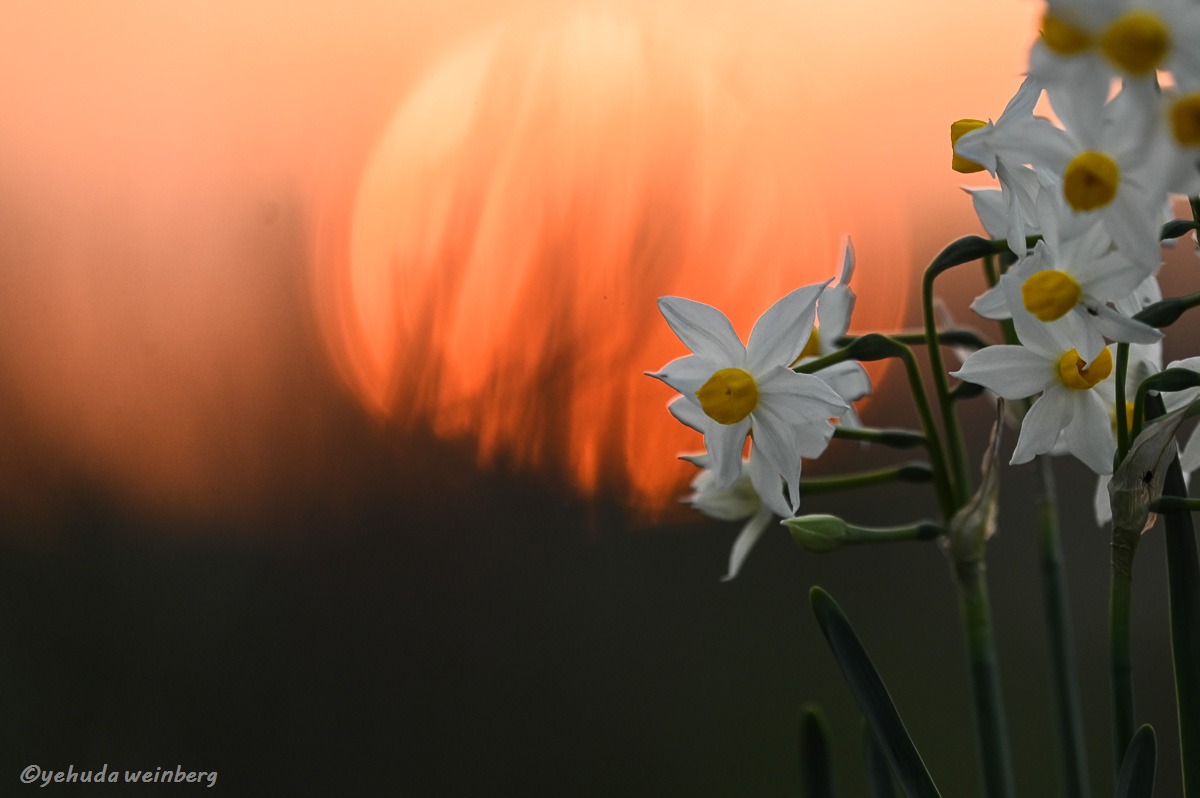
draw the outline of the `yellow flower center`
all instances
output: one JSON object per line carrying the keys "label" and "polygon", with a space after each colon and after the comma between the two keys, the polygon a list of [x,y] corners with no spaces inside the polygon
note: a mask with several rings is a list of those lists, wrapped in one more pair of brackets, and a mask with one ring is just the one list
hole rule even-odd
{"label": "yellow flower center", "polygon": [[[970,132],[987,126],[986,122],[976,119],[961,119],[951,124],[951,135],[952,153],[960,138]],[[982,171],[986,168],[977,162],[962,157],[954,153],[952,159],[952,170],[962,173],[972,173]]]}
{"label": "yellow flower center", "polygon": [[1111,374],[1113,365],[1110,351],[1105,347],[1089,366],[1079,356],[1077,350],[1072,349],[1063,354],[1058,363],[1058,369],[1061,380],[1068,387],[1078,390],[1088,390],[1101,382]]}
{"label": "yellow flower center", "polygon": [[1082,212],[1094,210],[1108,205],[1116,196],[1120,178],[1120,170],[1115,161],[1107,154],[1096,151],[1084,151],[1071,160],[1065,170],[1063,180],[1064,197],[1074,210]]}
{"label": "yellow flower center", "polygon": [[1088,32],[1057,16],[1047,10],[1042,19],[1041,37],[1048,49],[1060,56],[1070,56],[1079,54],[1091,48],[1093,44],[1092,37]]}
{"label": "yellow flower center", "polygon": [[1187,147],[1193,147],[1200,146],[1200,92],[1194,92],[1177,99],[1170,107],[1170,124],[1172,132],[1178,144]]}
{"label": "yellow flower center", "polygon": [[1049,322],[1059,319],[1072,309],[1079,301],[1081,294],[1081,288],[1077,281],[1068,273],[1056,270],[1045,270],[1034,273],[1022,286],[1023,305],[1036,317],[1043,322]]}
{"label": "yellow flower center", "polygon": [[739,368],[725,368],[716,372],[696,393],[702,409],[709,417],[722,424],[730,425],[742,421],[754,410],[758,403],[759,395],[757,386],[751,374]]}
{"label": "yellow flower center", "polygon": [[1122,16],[1108,26],[1101,36],[1100,45],[1102,52],[1114,65],[1128,73],[1135,75],[1149,75],[1162,64],[1170,50],[1171,44],[1170,30],[1158,15],[1148,10],[1134,10]]}

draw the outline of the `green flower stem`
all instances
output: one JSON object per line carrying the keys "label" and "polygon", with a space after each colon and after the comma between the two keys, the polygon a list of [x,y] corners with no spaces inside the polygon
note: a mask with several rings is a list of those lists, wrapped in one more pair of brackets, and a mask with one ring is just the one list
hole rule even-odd
{"label": "green flower stem", "polygon": [[989,288],[995,287],[999,281],[1000,273],[997,266],[995,254],[988,254],[983,259],[984,274]]}
{"label": "green flower stem", "polygon": [[1185,498],[1174,496],[1164,496],[1150,503],[1149,508],[1152,512],[1159,513],[1193,512],[1200,511],[1200,499]]}
{"label": "green flower stem", "polygon": [[909,347],[887,336],[875,334],[858,337],[851,344],[828,355],[802,364],[793,369],[800,373],[812,373],[850,359],[873,360],[895,357],[903,360],[911,391],[926,441],[941,511],[945,519],[949,519],[956,508],[953,482],[947,470],[942,442],[934,420],[927,395],[914,354]]}
{"label": "green flower stem", "polygon": [[1064,794],[1084,798],[1090,795],[1090,789],[1077,678],[1073,652],[1074,642],[1067,600],[1068,593],[1063,561],[1052,459],[1044,454],[1036,459],[1042,477],[1039,496],[1044,607],[1049,639],[1058,727]]}
{"label": "green flower stem", "polygon": [[838,491],[898,481],[913,482],[928,482],[932,477],[932,471],[927,463],[913,462],[890,467],[831,477],[802,479],[800,483],[800,495],[810,495]]}
{"label": "green flower stem", "polygon": [[793,372],[811,374],[834,365],[850,360],[854,359],[848,349],[844,347],[834,352],[829,354],[801,364],[793,368]]}
{"label": "green flower stem", "polygon": [[955,262],[956,258],[939,263],[941,256],[925,271],[922,284],[922,301],[925,335],[938,403],[942,413],[942,421],[946,437],[947,455],[950,462],[952,487],[951,510],[946,517],[950,517],[954,510],[966,504],[970,494],[970,478],[966,463],[966,450],[950,395],[948,376],[942,356],[934,312],[934,280],[942,272],[960,264]]}
{"label": "green flower stem", "polygon": [[839,426],[835,427],[833,437],[840,439],[878,443],[894,448],[911,448],[917,446],[927,447],[929,443],[925,436],[915,431],[900,429],[881,429]]}
{"label": "green flower stem", "polygon": [[[1117,347],[1115,389],[1117,448],[1114,470],[1124,459],[1129,450],[1130,440],[1127,415],[1125,411],[1126,403],[1126,378],[1128,367],[1129,343],[1118,343]],[[1135,406],[1133,422],[1136,428],[1140,427],[1141,410],[1140,406]],[[1139,390],[1139,401],[1141,395]]]}
{"label": "green flower stem", "polygon": [[[959,505],[955,501],[953,483],[944,458],[942,444],[934,420],[926,392],[915,357],[907,346],[903,346],[902,357],[924,434],[929,441],[928,452],[933,471],[944,518],[948,520]],[[937,351],[938,347],[934,346],[930,351]],[[950,406],[947,400],[945,406]]]}
{"label": "green flower stem", "polygon": [[863,527],[851,524],[836,516],[817,514],[784,519],[783,524],[789,531],[796,543],[807,550],[821,553],[828,552],[849,544],[868,544],[934,540],[944,535],[945,531],[942,527],[926,521],[922,521],[898,527]]}
{"label": "green flower stem", "polygon": [[967,637],[972,680],[972,692],[983,768],[984,794],[987,798],[1011,798],[1014,794],[1007,732],[985,575],[985,566],[981,559],[955,562],[964,626]]}
{"label": "green flower stem", "polygon": [[1140,382],[1136,391],[1134,404],[1132,438],[1136,440],[1149,416],[1151,400],[1149,396],[1151,391],[1166,392],[1175,392],[1200,387],[1200,374],[1189,369],[1170,368],[1147,377]]}
{"label": "green flower stem", "polygon": [[927,523],[920,523],[904,527],[865,529],[856,534],[854,529],[850,530],[845,542],[850,544],[879,543],[934,540],[944,534],[944,530],[938,525]]}
{"label": "green flower stem", "polygon": [[[965,446],[954,410],[954,405],[948,385],[948,376],[938,343],[939,336],[934,315],[934,282],[938,276],[949,269],[994,255],[1000,255],[1009,249],[1005,239],[990,240],[975,236],[967,236],[953,242],[944,248],[924,272],[922,283],[922,300],[924,332],[947,441],[947,458],[952,466],[953,505],[955,509],[966,505],[971,493],[970,478],[967,467]],[[1032,248],[1042,236],[1027,236],[1026,247]]]}
{"label": "green flower stem", "polygon": [[[964,346],[974,349],[982,349],[990,344],[975,331],[968,329],[951,329],[939,331],[937,338],[940,344],[947,345],[957,345]],[[902,332],[889,334],[888,337],[894,340],[907,345],[924,345],[928,342],[925,333],[921,332]],[[838,346],[848,346],[862,336],[845,336],[838,340]]]}
{"label": "green flower stem", "polygon": [[1114,536],[1112,554],[1110,609],[1110,663],[1113,716],[1112,720],[1113,746],[1116,770],[1120,770],[1121,762],[1135,731],[1134,694],[1132,680],[1131,607],[1132,575],[1132,565],[1136,543],[1131,543],[1122,536]]}

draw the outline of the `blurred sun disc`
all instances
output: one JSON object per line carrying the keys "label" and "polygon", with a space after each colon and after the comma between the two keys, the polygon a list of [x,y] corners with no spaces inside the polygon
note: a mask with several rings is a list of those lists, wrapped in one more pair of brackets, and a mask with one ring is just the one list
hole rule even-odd
{"label": "blurred sun disc", "polygon": [[[738,35],[730,35],[728,19],[598,3],[525,14],[467,38],[427,68],[402,100],[367,162],[354,201],[347,241],[349,255],[331,288],[336,316],[334,345],[348,379],[367,407],[402,424],[427,423],[442,437],[475,440],[482,463],[504,462],[565,472],[579,490],[620,496],[639,509],[672,504],[687,470],[672,455],[703,446],[697,435],[673,422],[663,408],[671,392],[642,375],[687,352],[656,313],[655,298],[678,294],[719,306],[745,337],[758,314],[789,289],[835,276],[844,219],[855,205],[850,188],[838,189],[838,166],[821,156],[843,133],[828,124],[792,48],[772,25],[746,18]],[[907,270],[877,271],[864,261],[857,277],[882,295],[872,323],[894,326],[905,306]],[[863,249],[874,254],[872,238],[885,240],[890,263],[903,262],[906,237],[899,220],[877,219]],[[887,187],[874,190],[874,201],[887,200]]]}

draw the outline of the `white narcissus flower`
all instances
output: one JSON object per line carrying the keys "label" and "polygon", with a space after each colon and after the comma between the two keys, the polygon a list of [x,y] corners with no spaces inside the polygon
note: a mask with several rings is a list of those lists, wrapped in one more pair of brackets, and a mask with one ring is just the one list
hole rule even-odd
{"label": "white narcissus flower", "polygon": [[[838,350],[838,341],[847,334],[856,298],[849,284],[854,272],[855,258],[850,238],[845,238],[842,245],[842,261],[837,283],[825,289],[817,304],[817,322],[800,355],[797,365],[831,354]],[[871,394],[871,383],[864,367],[856,361],[845,361],[814,373],[825,382],[850,406],[843,418],[843,423],[852,427],[862,426],[852,406],[853,402]]]}
{"label": "white narcissus flower", "polygon": [[951,373],[956,378],[982,385],[1008,400],[1021,399],[1041,393],[1022,421],[1021,431],[1011,462],[1017,464],[1030,461],[1034,456],[1050,452],[1061,435],[1067,450],[1098,474],[1111,473],[1115,446],[1111,430],[1110,400],[1096,387],[1111,379],[1113,360],[1109,349],[1102,349],[1098,357],[1090,363],[1083,361],[1071,343],[1063,337],[1061,328],[1039,322],[1020,304],[1015,283],[1011,281],[1006,284],[1014,323],[1021,346],[1004,345],[987,347],[972,354],[958,371]]}
{"label": "white narcissus flower", "polygon": [[830,418],[840,418],[849,407],[821,378],[792,371],[791,367],[806,344],[815,320],[816,303],[828,282],[796,289],[775,303],[755,323],[747,345],[742,345],[725,314],[709,305],[677,297],[662,297],[658,306],[675,334],[695,353],[672,361],[652,376],[665,382],[705,414],[704,422],[696,419],[703,433],[717,488],[729,487],[738,476],[746,437],[753,434],[753,449],[789,488],[790,511],[798,509],[801,457],[821,453],[834,433]]}
{"label": "white narcissus flower", "polygon": [[1188,91],[1176,89],[1165,92],[1164,139],[1169,143],[1168,150],[1169,165],[1166,170],[1168,177],[1167,191],[1188,195],[1200,194],[1200,86]]}
{"label": "white narcissus flower", "polygon": [[1186,0],[1050,0],[1030,60],[1030,75],[1045,84],[1056,111],[1068,126],[1074,125],[1085,107],[1103,104],[1113,77],[1120,77],[1127,84],[1134,82],[1153,84],[1158,70],[1170,70],[1183,75],[1193,74],[1200,70],[1200,53],[1194,45],[1200,35],[1200,8]]}
{"label": "white narcissus flower", "polygon": [[[784,481],[758,447],[752,446],[749,459],[741,459],[739,454],[739,471],[730,484],[718,484],[712,458],[707,454],[702,455],[703,460],[698,460],[698,456],[686,455],[681,457],[705,469],[710,475],[707,479],[708,496],[720,492],[725,499],[732,499],[737,493],[723,493],[734,490],[740,479],[749,479],[756,507],[760,502],[780,517],[789,517],[793,512],[783,492]],[[695,404],[680,396],[668,403],[668,409],[673,416],[686,426],[703,434],[715,423]],[[820,452],[811,453],[807,450],[800,453],[805,456],[818,456]],[[698,508],[714,517],[722,517]]]}
{"label": "white narcissus flower", "polygon": [[743,460],[741,473],[730,486],[723,488],[716,487],[714,474],[710,469],[710,459],[707,455],[681,456],[703,470],[691,482],[693,492],[683,500],[704,514],[719,520],[736,521],[748,519],[735,541],[731,550],[727,574],[721,578],[724,582],[736,577],[750,552],[761,536],[774,520],[776,515],[771,508],[761,501],[750,476],[750,460]]}
{"label": "white narcissus flower", "polygon": [[[1074,121],[1063,118],[1068,127],[1062,130],[1042,117],[1021,118],[982,137],[981,132],[964,135],[955,149],[961,156],[975,159],[994,157],[1017,163],[1028,163],[1059,192],[1072,212],[1062,225],[1064,238],[1073,237],[1091,224],[1102,224],[1120,250],[1148,275],[1160,263],[1158,216],[1165,199],[1165,149],[1158,122],[1161,100],[1156,85],[1141,81],[1126,83],[1121,92],[1109,103],[1079,107]],[[1046,189],[1039,189],[1039,200]]]}
{"label": "white narcissus flower", "polygon": [[1058,223],[1064,210],[1051,192],[1042,191],[1037,198],[1044,236],[1031,254],[1006,273],[997,285],[976,299],[971,308],[987,319],[1010,318],[1008,283],[1015,283],[1019,288],[1011,294],[1040,321],[1062,327],[1062,335],[1073,344],[1083,359],[1090,362],[1105,347],[1105,338],[1134,344],[1152,344],[1161,340],[1161,331],[1126,316],[1107,304],[1124,301],[1146,281],[1146,273],[1118,251],[1112,249],[1111,239],[1101,226],[1093,226],[1070,238],[1061,238]]}

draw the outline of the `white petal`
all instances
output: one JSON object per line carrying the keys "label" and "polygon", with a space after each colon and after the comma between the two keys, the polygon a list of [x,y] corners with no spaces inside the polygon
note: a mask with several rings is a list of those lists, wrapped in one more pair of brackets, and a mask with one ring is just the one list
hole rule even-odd
{"label": "white petal", "polygon": [[1159,238],[1159,228],[1155,219],[1156,204],[1150,192],[1122,180],[1117,195],[1110,205],[1097,212],[1102,215],[1103,223],[1121,252],[1139,267],[1143,278],[1154,272],[1161,262],[1161,244]]}
{"label": "white petal", "polygon": [[856,261],[853,247],[851,239],[848,236],[843,239],[841,248],[842,254],[842,263],[838,285],[843,286],[848,285],[853,275]]}
{"label": "white petal", "polygon": [[[1151,344],[1160,341],[1164,335],[1160,330],[1125,316],[1109,306],[1091,298],[1085,298],[1085,302],[1081,303],[1078,312],[1084,313],[1091,318],[1093,324],[1104,336],[1115,341],[1134,344]],[[1087,357],[1081,352],[1081,356]]]}
{"label": "white petal", "polygon": [[[974,300],[970,306],[971,310],[984,318],[995,320],[1011,318],[1011,313],[1008,308],[1007,299],[1004,288],[1001,284],[997,283]],[[1004,279],[1012,279],[1005,275]]]}
{"label": "white petal", "polygon": [[970,194],[975,211],[989,237],[995,239],[1007,237],[1008,219],[1005,202],[1005,198],[1001,190],[992,188],[966,188],[965,190]]}
{"label": "white petal", "polygon": [[1093,59],[1083,55],[1061,60],[1066,68],[1061,71],[1062,78],[1047,86],[1047,94],[1055,113],[1069,132],[1087,149],[1095,148],[1099,138],[1111,74],[1106,68],[1098,68]]}
{"label": "white petal", "polygon": [[848,329],[856,298],[855,293],[847,286],[839,284],[826,290],[819,301],[818,314],[822,354],[830,353],[837,348],[837,341],[845,335]]}
{"label": "white petal", "polygon": [[791,424],[772,408],[761,402],[751,415],[753,422],[753,447],[760,450],[762,454],[786,482],[792,511],[799,507],[799,486],[801,458]]}
{"label": "white petal", "polygon": [[735,424],[729,425],[714,423],[707,426],[704,432],[706,448],[712,460],[711,470],[714,476],[715,488],[720,489],[732,485],[742,471],[742,452],[751,424],[749,417]]}
{"label": "white petal", "polygon": [[[828,447],[837,426],[832,423],[826,421],[818,423],[807,423],[793,428],[795,436],[797,448],[802,458],[814,459],[820,457]],[[841,426],[856,426],[857,415],[851,417],[852,409],[841,418]]]}
{"label": "white petal", "polygon": [[1093,507],[1097,525],[1103,527],[1112,521],[1111,503],[1108,488],[1112,475],[1099,475],[1097,481],[1096,489],[1093,498]]}
{"label": "white petal", "polygon": [[806,374],[798,374],[784,367],[776,367],[757,380],[760,406],[767,405],[786,417],[806,421],[823,421],[831,417],[839,417],[849,406],[833,389],[817,376]]}
{"label": "white petal", "polygon": [[1106,346],[1106,342],[1097,322],[1099,311],[1080,304],[1075,307],[1063,318],[1051,324],[1059,325],[1071,330],[1071,338],[1078,356],[1090,365]]}
{"label": "white petal", "polygon": [[853,361],[846,361],[819,371],[815,375],[827,383],[841,399],[849,403],[870,395],[872,388],[869,377],[865,369],[860,363]]}
{"label": "white petal", "polygon": [[998,156],[1017,164],[1030,163],[1037,169],[1045,169],[1056,175],[1061,175],[1070,161],[1078,152],[1079,148],[1069,135],[1043,118],[1035,118],[1014,126],[1003,134],[996,134],[1002,143],[998,147]]}
{"label": "white petal", "polygon": [[[1083,255],[1072,258],[1075,264],[1081,264],[1082,268],[1074,270],[1078,280],[1086,293],[1104,301],[1119,301],[1127,298],[1136,293],[1145,281],[1144,272],[1119,252],[1114,251],[1101,257],[1093,255]],[[1103,226],[1097,226],[1096,230],[1103,230]]]}
{"label": "white petal", "polygon": [[768,368],[776,366],[790,366],[796,359],[806,344],[816,319],[816,303],[822,292],[831,280],[822,283],[798,288],[782,298],[769,308],[756,322],[750,336],[746,352],[746,366],[750,373],[757,375]]}
{"label": "white petal", "polygon": [[1106,107],[1106,120],[1104,141],[1105,149],[1117,155],[1120,162],[1124,163],[1128,160],[1138,161],[1147,155],[1158,128],[1162,102],[1161,91],[1153,75],[1145,79],[1123,78],[1121,91]]}
{"label": "white petal", "polygon": [[685,397],[691,402],[698,405],[696,393],[714,374],[714,367],[710,362],[696,355],[690,355],[673,360],[656,373],[647,372],[647,376],[661,380]]}
{"label": "white petal", "polygon": [[1040,81],[1027,77],[1004,109],[996,124],[1003,125],[1021,118],[1031,117],[1043,90],[1043,85]]}
{"label": "white petal", "polygon": [[1002,160],[997,162],[997,175],[1001,183],[1005,199],[1005,210],[1007,218],[1007,224],[1004,235],[1012,252],[1019,257],[1024,257],[1027,253],[1026,237],[1029,233],[1027,219],[1036,218],[1036,198],[1038,190],[1038,180],[1033,170],[1023,166],[1010,167],[1006,161]]}
{"label": "white petal", "polygon": [[[703,434],[708,426],[718,423],[706,415],[698,405],[684,397],[680,396],[672,400],[667,407],[670,413],[679,421],[686,426]],[[707,468],[707,464],[699,466]]]}
{"label": "white petal", "polygon": [[672,330],[691,351],[718,367],[741,367],[745,361],[745,349],[736,335],[729,320],[722,312],[711,306],[683,298],[669,296],[658,299],[658,306]]}
{"label": "white petal", "polygon": [[1111,474],[1117,444],[1112,433],[1110,407],[1100,396],[1091,391],[1077,391],[1074,397],[1074,412],[1071,422],[1065,429],[1069,451],[1097,474]]}
{"label": "white petal", "polygon": [[949,374],[957,379],[981,385],[1008,400],[1014,400],[1030,396],[1043,390],[1057,378],[1053,366],[1047,359],[1022,346],[1008,345],[995,345],[976,351],[969,356],[961,369]]}
{"label": "white petal", "polygon": [[783,488],[784,484],[782,477],[752,442],[750,458],[746,466],[746,470],[757,494],[762,503],[777,515],[784,517],[789,517],[793,514],[785,497]]}
{"label": "white petal", "polygon": [[753,516],[740,533],[735,541],[731,551],[728,572],[721,581],[729,581],[737,576],[746,558],[763,533],[771,524],[773,516],[769,510],[763,509]]}
{"label": "white petal", "polygon": [[1014,464],[1029,462],[1035,456],[1050,451],[1060,434],[1070,423],[1074,410],[1074,401],[1070,394],[1072,390],[1064,386],[1050,386],[1034,404],[1024,418],[1017,444],[1010,462]]}

